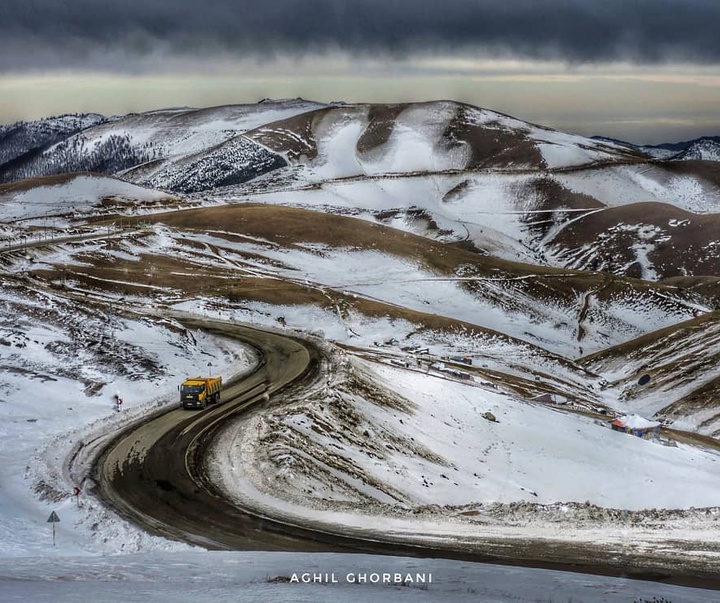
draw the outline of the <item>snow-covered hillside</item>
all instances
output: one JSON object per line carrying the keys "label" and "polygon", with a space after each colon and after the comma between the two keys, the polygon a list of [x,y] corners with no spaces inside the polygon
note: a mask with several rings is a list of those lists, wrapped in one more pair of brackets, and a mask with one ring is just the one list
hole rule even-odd
{"label": "snow-covered hillside", "polygon": [[[698,451],[689,446],[667,447],[611,431],[608,425],[583,416],[559,413],[474,380],[453,381],[433,370],[410,370],[360,361],[352,362],[348,374],[340,372],[331,389],[238,424],[218,442],[216,471],[230,493],[246,503],[254,498],[281,514],[292,513],[320,524],[353,522],[359,530],[365,522],[361,514],[354,519],[332,516],[350,509],[386,516],[380,529],[422,531],[421,526],[409,527],[416,516],[421,525],[452,518],[459,523],[470,510],[485,515],[491,503],[525,502],[542,505],[576,501],[613,509],[687,508],[720,506],[720,494],[715,485],[720,457],[716,451]],[[361,395],[352,387],[358,373],[379,388]],[[668,484],[688,479],[693,489],[668,488]],[[630,477],[639,488],[624,488]],[[467,538],[472,527],[458,525]],[[384,389],[394,392],[395,398],[382,393]]]}
{"label": "snow-covered hillside", "polygon": [[[582,360],[582,364],[593,371],[601,373],[605,376],[620,404],[629,411],[671,420],[676,427],[700,432],[715,436],[720,435],[720,413],[712,391],[699,395],[707,387],[720,378],[720,328],[717,323],[717,313],[708,313],[670,329],[660,330],[614,348],[608,349]],[[640,378],[645,375],[647,382],[639,383]]]}
{"label": "snow-covered hillside", "polygon": [[[167,109],[81,124],[87,127],[6,166],[6,180],[88,170],[119,176],[140,185],[185,194],[212,192],[225,199],[253,197],[259,201],[321,208],[329,212],[365,210],[364,216],[446,242],[460,242],[505,259],[552,266],[608,270],[620,275],[657,279],[677,275],[719,274],[713,262],[683,261],[682,269],[669,270],[651,254],[614,262],[606,260],[618,250],[646,248],[642,222],[630,222],[620,208],[639,203],[659,203],[701,214],[715,214],[720,206],[720,174],[712,168],[714,138],[699,139],[687,148],[688,157],[703,161],[656,161],[634,146],[607,139],[590,139],[545,128],[495,112],[449,101],[390,105],[326,105],[298,99],[204,109]],[[569,241],[562,231],[578,218],[604,207],[619,209],[604,229],[622,228],[623,240],[619,247],[610,236],[602,247]],[[703,248],[718,243],[707,228]],[[647,264],[639,273],[635,263]]]}
{"label": "snow-covered hillside", "polygon": [[[178,109],[162,110],[113,118],[108,120],[95,116],[95,120],[85,119],[74,128],[67,127],[58,134],[36,153],[1,166],[4,181],[82,171],[93,171],[111,175],[125,173],[124,177],[140,183],[173,162],[210,150],[263,123],[314,109],[322,105],[297,99],[253,105],[226,106],[204,109]],[[30,124],[21,124],[23,132],[31,130]],[[4,146],[0,138],[0,149]],[[227,161],[234,161],[231,155]],[[185,190],[179,185],[178,191]]]}
{"label": "snow-covered hillside", "polygon": [[[302,382],[229,420],[203,466],[215,486],[250,510],[326,532],[504,556],[548,546],[570,559],[578,546],[604,568],[651,568],[655,575],[712,576],[720,543],[717,382],[720,239],[717,235],[720,180],[714,161],[658,161],[620,143],[565,134],[494,112],[448,101],[402,105],[330,105],[294,100],[204,109],[171,109],[108,119],[92,116],[32,139],[38,150],[12,158],[2,171],[13,181],[0,186],[0,497],[0,557],[25,557],[23,568],[41,564],[51,547],[35,533],[52,510],[63,516],[59,531],[62,556],[164,551],[199,554],[141,531],[110,510],[97,495],[92,467],[103,445],[128,424],[174,406],[180,378],[212,368],[227,377],[246,370],[259,359],[234,341],[183,326],[190,316],[246,324],[306,341],[314,362]],[[613,430],[609,422],[627,412],[674,422],[647,439]],[[285,579],[253,586],[260,595],[298,597]],[[26,575],[0,563],[0,597]],[[52,567],[86,579],[89,571],[68,560]],[[119,413],[113,399],[118,392],[127,402]],[[140,574],[135,569],[118,575],[132,582]],[[77,485],[84,489],[80,502],[70,497]],[[247,558],[226,557],[223,563],[247,563]]]}
{"label": "snow-covered hillside", "polygon": [[704,136],[697,139],[675,143],[667,143],[656,145],[639,145],[595,135],[592,140],[618,144],[632,150],[641,152],[655,159],[664,160],[670,159],[675,160],[698,160],[717,161],[720,156],[720,136]]}
{"label": "snow-covered hillside", "polygon": [[157,208],[174,201],[174,197],[163,192],[135,185],[119,179],[90,174],[50,177],[36,180],[33,186],[17,186],[8,185],[0,188],[0,220],[4,223],[23,223],[16,226],[35,227],[43,227],[49,232],[56,228],[69,225],[72,219],[85,215],[102,213],[106,207],[129,206],[136,208]]}
{"label": "snow-covered hillside", "polygon": [[[343,328],[362,333],[364,316],[353,317],[353,305],[362,315],[362,304],[370,301],[416,313],[432,313],[482,330],[481,339],[541,350],[544,356],[578,357],[693,317],[697,312],[707,308],[707,301],[679,295],[672,288],[640,286],[580,273],[546,269],[530,270],[526,266],[504,263],[458,249],[450,249],[382,227],[355,220],[286,208],[231,206],[164,215],[163,224],[196,229],[194,219],[205,228],[192,234],[193,243],[188,243],[187,233],[159,226],[130,235],[120,232],[95,244],[57,245],[32,257],[37,269],[51,268],[92,287],[106,279],[118,284],[126,281],[130,290],[134,279],[145,280],[145,274],[132,276],[149,247],[157,264],[147,285],[158,286],[167,283],[165,294],[178,299],[184,295],[183,284],[171,275],[191,270],[220,270],[232,279],[235,269],[246,278],[258,279],[263,288],[253,290],[257,303],[267,303],[275,293],[263,295],[266,280],[280,280],[289,286],[308,288],[347,324]],[[477,344],[488,353],[493,347],[487,342]],[[303,303],[289,295],[283,303]]]}
{"label": "snow-covered hillside", "polygon": [[[361,105],[323,109],[262,127],[247,135],[287,158],[293,166],[290,185],[298,189],[288,196],[286,182],[282,192],[252,196],[260,202],[289,203],[334,211],[365,209],[367,218],[385,221],[398,217],[392,225],[446,241],[469,242],[485,252],[512,260],[558,266],[602,269],[632,276],[655,279],[676,274],[719,274],[717,268],[688,261],[667,274],[663,262],[646,261],[647,269],[641,274],[631,267],[634,261],[609,263],[602,258],[628,248],[645,246],[641,223],[635,231],[624,229],[630,244],[608,245],[602,250],[591,247],[582,250],[583,264],[577,265],[575,246],[560,243],[562,230],[576,219],[604,207],[618,208],[642,202],[663,204],[701,214],[714,214],[720,207],[720,174],[699,167],[687,169],[688,164],[648,162],[647,157],[619,143],[582,138],[535,126],[500,114],[453,103],[431,103],[411,106],[395,105],[381,107]],[[612,225],[624,226],[627,219],[620,208]],[[702,246],[714,244],[716,240],[710,229]]]}
{"label": "snow-covered hillside", "polygon": [[75,114],[55,117],[29,122],[18,122],[14,124],[0,126],[0,183],[13,179],[8,175],[8,164],[14,161],[19,162],[49,146],[54,144],[87,128],[103,122],[105,117],[95,114]]}
{"label": "snow-covered hillside", "polygon": [[720,161],[720,142],[716,139],[709,139],[705,138],[694,142],[679,154],[674,157],[674,159],[681,160],[693,160],[716,161]]}
{"label": "snow-covered hillside", "polygon": [[[719,268],[693,252],[678,263],[671,255],[668,266],[665,258],[639,257],[623,262],[608,262],[603,255],[614,259],[634,248],[647,247],[646,229],[660,230],[668,249],[687,246],[682,231],[692,223],[691,229],[700,228],[698,246],[711,252],[720,242],[716,229],[703,227],[705,223],[714,221],[720,207],[720,188],[688,174],[674,174],[660,168],[609,167],[556,174],[463,173],[339,179],[291,191],[252,192],[247,198],[262,203],[289,204],[337,213],[350,213],[442,241],[470,244],[485,253],[506,259],[539,265],[611,271],[616,274],[657,280],[669,275],[720,275]],[[643,274],[630,268],[638,259],[648,267]],[[633,215],[640,201],[653,210]],[[616,243],[611,235],[623,232],[623,241]],[[580,229],[580,236],[573,234],[573,228]],[[598,228],[604,236],[597,239]]]}
{"label": "snow-covered hillside", "polygon": [[162,162],[160,169],[155,161],[150,169],[144,168],[145,175],[142,181],[147,186],[184,193],[190,193],[239,184],[285,166],[285,161],[279,156],[257,145],[245,137],[238,135],[210,149],[170,162]]}
{"label": "snow-covered hillside", "polygon": [[[63,553],[79,555],[91,550],[115,554],[127,546],[150,546],[152,540],[130,530],[90,498],[83,509],[78,509],[71,497],[74,485],[89,489],[92,484],[87,466],[82,473],[69,473],[68,460],[85,446],[89,451],[141,416],[177,405],[177,384],[189,374],[207,371],[208,358],[220,372],[240,372],[256,362],[241,346],[198,332],[189,331],[173,320],[147,316],[142,312],[125,316],[119,315],[112,306],[100,306],[84,301],[81,291],[70,295],[36,288],[4,277],[0,297],[0,484],[0,507],[3,519],[0,525],[0,557],[44,555],[48,549],[47,539],[39,538],[36,522],[45,520],[53,508],[63,515],[68,528]],[[116,393],[124,400],[120,413],[116,407]],[[99,531],[103,536],[95,544],[94,540]],[[116,533],[121,542],[111,540]]]}
{"label": "snow-covered hillside", "polygon": [[395,173],[431,173],[455,170],[487,168],[516,170],[547,168],[564,168],[601,162],[617,162],[640,157],[626,147],[562,133],[525,122],[502,114],[457,103],[445,101],[410,105],[352,105],[327,108],[304,114],[301,119],[294,118],[269,124],[247,133],[251,137],[288,158],[306,165],[304,176],[311,181]]}

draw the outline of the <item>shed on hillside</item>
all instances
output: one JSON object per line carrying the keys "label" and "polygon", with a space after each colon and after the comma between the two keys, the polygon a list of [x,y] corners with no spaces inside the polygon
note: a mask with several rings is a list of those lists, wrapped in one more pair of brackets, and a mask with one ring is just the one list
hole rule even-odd
{"label": "shed on hillside", "polygon": [[659,433],[660,429],[660,423],[646,419],[638,415],[625,415],[612,421],[611,426],[613,430],[631,434],[639,437],[643,437],[655,433]]}
{"label": "shed on hillside", "polygon": [[564,397],[557,394],[551,393],[544,393],[536,396],[530,399],[531,401],[544,403],[551,404],[564,405],[568,404],[568,399]]}

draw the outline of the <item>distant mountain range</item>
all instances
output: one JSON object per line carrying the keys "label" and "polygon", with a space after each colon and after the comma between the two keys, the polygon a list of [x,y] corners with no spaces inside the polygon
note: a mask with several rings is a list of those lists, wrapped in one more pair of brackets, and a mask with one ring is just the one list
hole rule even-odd
{"label": "distant mountain range", "polygon": [[678,160],[697,160],[720,161],[720,136],[705,136],[691,140],[673,143],[664,143],[656,145],[638,145],[617,139],[600,136],[593,136],[594,140],[610,142],[643,152],[655,158]]}

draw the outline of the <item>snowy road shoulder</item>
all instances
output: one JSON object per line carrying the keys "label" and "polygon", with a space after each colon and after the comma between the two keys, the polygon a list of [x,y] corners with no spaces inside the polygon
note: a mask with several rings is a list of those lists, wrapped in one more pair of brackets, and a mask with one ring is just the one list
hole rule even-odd
{"label": "snowy road shoulder", "polygon": [[[55,510],[62,520],[57,524],[58,548],[63,554],[112,553],[157,547],[162,550],[180,545],[153,538],[121,520],[88,494],[92,484],[88,477],[92,460],[103,444],[132,422],[177,404],[177,385],[188,375],[207,368],[208,360],[225,375],[242,372],[257,362],[251,353],[234,341],[184,329],[179,323],[163,319],[110,315],[94,307],[82,308],[50,293],[6,287],[0,299],[8,310],[0,328],[9,344],[0,346],[0,437],[0,506],[4,515],[0,527],[0,558],[39,555],[53,549],[46,519]],[[114,396],[119,392],[125,401],[119,413]],[[82,490],[79,500],[73,497],[74,486]]]}

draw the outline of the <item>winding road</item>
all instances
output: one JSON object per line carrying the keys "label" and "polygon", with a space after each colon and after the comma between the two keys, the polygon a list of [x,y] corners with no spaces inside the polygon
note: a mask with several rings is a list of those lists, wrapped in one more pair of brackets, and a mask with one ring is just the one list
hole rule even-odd
{"label": "winding road", "polygon": [[268,404],[268,395],[300,391],[322,377],[322,352],[306,341],[254,328],[202,318],[181,318],[184,325],[242,341],[257,351],[260,361],[252,371],[223,389],[223,403],[200,412],[177,408],[130,426],[105,447],[93,468],[98,495],[124,517],[154,534],[216,550],[343,551],[444,558],[623,576],[720,589],[720,581],[714,569],[699,565],[680,568],[672,560],[641,551],[629,552],[584,542],[577,543],[493,538],[465,542],[429,543],[393,540],[388,537],[373,539],[328,532],[308,526],[292,525],[241,507],[227,500],[219,488],[206,476],[204,459],[215,435],[234,417],[253,405]]}
{"label": "winding road", "polygon": [[281,392],[287,393],[304,388],[320,377],[320,351],[306,341],[244,326],[206,319],[181,318],[181,322],[186,326],[237,339],[254,348],[260,359],[257,367],[237,381],[226,384],[222,391],[222,403],[199,412],[177,408],[130,426],[113,440],[98,457],[94,470],[99,496],[121,515],[154,534],[216,550],[340,551],[349,552],[383,552],[418,556],[420,546],[398,546],[359,539],[283,522],[262,515],[227,500],[219,489],[206,475],[204,459],[215,433],[236,415],[255,405],[268,404],[269,395]]}
{"label": "winding road", "polygon": [[[270,521],[244,512],[224,499],[204,475],[203,458],[213,434],[235,415],[242,412],[250,405],[264,403],[269,395],[282,389],[300,386],[313,376],[318,354],[304,342],[264,331],[202,319],[182,319],[186,326],[237,338],[256,350],[261,362],[238,382],[227,384],[222,393],[223,403],[201,412],[187,411],[180,407],[128,428],[105,449],[96,466],[96,476],[100,496],[126,518],[159,535],[188,542],[212,549],[234,549],[295,550],[301,546],[296,538],[273,529]],[[308,543],[306,534],[301,549],[312,550]],[[328,550],[323,544],[317,550]]]}

